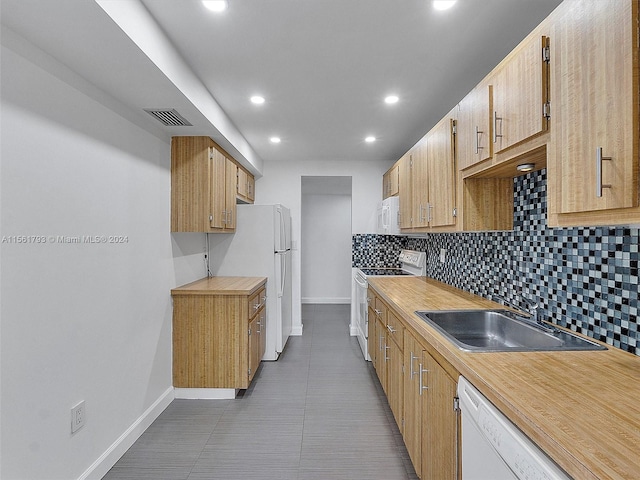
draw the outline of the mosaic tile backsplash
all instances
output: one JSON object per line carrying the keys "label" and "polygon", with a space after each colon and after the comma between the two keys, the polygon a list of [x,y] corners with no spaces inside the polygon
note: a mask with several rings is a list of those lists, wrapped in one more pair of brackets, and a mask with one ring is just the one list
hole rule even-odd
{"label": "mosaic tile backsplash", "polygon": [[[640,356],[638,339],[639,231],[638,227],[597,227],[551,228],[547,227],[546,170],[540,170],[514,179],[514,227],[513,231],[430,234],[420,237],[373,235],[354,235],[352,239],[352,266],[396,267],[400,248],[407,248],[427,252],[427,276],[502,303],[503,299],[525,308],[522,296],[538,301],[543,318]],[[441,248],[447,249],[446,263],[439,262]]]}

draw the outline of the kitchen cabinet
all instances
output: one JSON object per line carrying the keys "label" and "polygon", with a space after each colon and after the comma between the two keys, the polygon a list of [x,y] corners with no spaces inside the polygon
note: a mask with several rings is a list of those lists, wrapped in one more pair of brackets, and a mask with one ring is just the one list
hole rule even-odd
{"label": "kitchen cabinet", "polygon": [[456,188],[457,172],[455,158],[455,134],[456,122],[450,114],[434,126],[426,136],[426,164],[428,187],[427,218],[429,228],[456,226]]}
{"label": "kitchen cabinet", "polygon": [[457,384],[432,356],[428,353],[427,348],[407,329],[405,335],[404,410],[404,425],[403,438],[416,472],[424,480],[457,479],[459,474],[458,462],[458,450],[459,412],[456,406]]}
{"label": "kitchen cabinet", "polygon": [[422,366],[422,357],[424,352],[424,348],[408,330],[406,329],[404,343],[404,424],[403,437],[406,447],[415,470],[418,477],[422,478],[422,424],[423,390],[420,378]]}
{"label": "kitchen cabinet", "polygon": [[455,407],[456,389],[457,385],[451,375],[455,375],[453,367],[447,365],[448,371],[440,365],[402,320],[400,314],[386,304],[373,289],[369,289],[370,307],[370,325],[375,324],[375,332],[369,330],[369,339],[376,338],[375,352],[370,354],[392,412],[405,441],[410,456],[417,473],[424,479],[456,479],[458,474],[458,412]]}
{"label": "kitchen cabinet", "polygon": [[236,165],[209,137],[199,136],[193,137],[173,137],[171,143],[171,232],[203,232],[207,233],[232,232],[235,228]]}
{"label": "kitchen cabinet", "polygon": [[247,389],[264,354],[264,317],[266,298],[266,277],[208,277],[172,290],[173,306],[173,382],[175,388],[214,388]]}
{"label": "kitchen cabinet", "polygon": [[423,389],[422,418],[422,431],[421,435],[422,447],[422,480],[439,480],[450,479],[455,480],[459,478],[459,457],[458,453],[459,411],[457,407],[457,383],[449,376],[445,370],[428,352],[424,351],[422,357],[422,367],[421,372]]}
{"label": "kitchen cabinet", "polygon": [[530,35],[513,50],[490,75],[490,81],[493,86],[492,90],[493,110],[492,132],[494,147],[494,152],[498,153],[526,140],[547,131],[548,127],[547,104],[549,100],[549,66],[547,52],[549,45],[548,34]]}
{"label": "kitchen cabinet", "polygon": [[[369,325],[375,323],[375,335],[377,350],[372,358],[373,364],[399,428],[402,429],[404,387],[403,386],[403,350],[404,328],[397,316],[389,311],[385,303],[376,295],[369,291],[369,296],[372,305]],[[373,338],[369,332],[369,342]]]}
{"label": "kitchen cabinet", "polygon": [[460,101],[457,112],[456,137],[456,148],[458,168],[462,171],[466,168],[488,160],[492,157],[493,147],[492,136],[493,132],[491,119],[492,105],[492,85],[485,79]]}
{"label": "kitchen cabinet", "polygon": [[400,178],[399,185],[400,207],[400,228],[405,231],[409,229],[420,232],[435,229],[452,229],[456,223],[455,216],[457,172],[455,162],[455,120],[451,117],[452,113],[437,124],[399,160]]}
{"label": "kitchen cabinet", "polygon": [[236,199],[243,203],[253,203],[255,196],[254,197],[255,180],[252,174],[250,173],[242,167],[238,166],[237,168],[236,191]]}
{"label": "kitchen cabinet", "polygon": [[383,176],[383,199],[393,196],[398,195],[399,191],[399,164],[395,163]]}
{"label": "kitchen cabinet", "polygon": [[638,2],[633,0],[609,0],[587,1],[567,0],[556,10],[552,29],[553,47],[551,54],[552,71],[551,93],[554,99],[548,167],[549,223],[555,226],[636,223],[640,221],[638,174],[639,156],[638,140],[640,136],[638,62],[639,47],[638,32]]}
{"label": "kitchen cabinet", "polygon": [[413,151],[409,151],[398,160],[399,176],[399,194],[400,228],[403,229],[411,228],[413,225],[413,207],[414,203],[413,196],[413,176],[412,172],[413,168]]}
{"label": "kitchen cabinet", "polygon": [[403,429],[403,414],[404,406],[403,399],[404,395],[403,374],[403,348],[404,328],[392,310],[388,310],[385,337],[386,359],[387,364],[386,368],[387,382],[387,397],[392,412],[401,432]]}

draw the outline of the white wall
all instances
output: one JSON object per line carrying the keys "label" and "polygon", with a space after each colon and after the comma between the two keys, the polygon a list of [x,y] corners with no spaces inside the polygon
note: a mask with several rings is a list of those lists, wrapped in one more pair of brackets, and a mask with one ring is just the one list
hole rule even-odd
{"label": "white wall", "polygon": [[[264,162],[263,176],[256,181],[256,203],[262,204],[281,203],[291,209],[292,221],[292,239],[299,244],[301,237],[301,180],[302,176],[352,176],[352,233],[376,233],[376,206],[382,196],[382,176],[394,162],[353,162],[341,160],[331,161],[315,161],[311,159],[303,159],[298,162]],[[293,328],[296,333],[302,333],[301,312],[301,268],[300,251],[293,251]]]}
{"label": "white wall", "polygon": [[[172,399],[171,356],[171,287],[203,277],[204,236],[170,235],[170,151],[167,139],[159,139],[122,118],[86,94],[43,69],[3,46],[2,50],[1,159],[1,346],[0,350],[2,479],[48,479],[99,478],[123,447]],[[125,236],[124,243],[61,243],[57,236]],[[82,399],[86,401],[86,425],[73,436],[70,432],[70,408]],[[39,236],[29,243],[14,243],[12,236]],[[74,86],[84,81],[77,77]]]}
{"label": "white wall", "polygon": [[302,194],[301,243],[301,294],[303,303],[351,303],[351,195],[321,194]]}

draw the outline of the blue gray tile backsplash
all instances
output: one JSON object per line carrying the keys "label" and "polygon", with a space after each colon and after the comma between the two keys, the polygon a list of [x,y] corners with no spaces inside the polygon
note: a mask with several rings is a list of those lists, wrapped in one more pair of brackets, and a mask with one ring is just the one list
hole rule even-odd
{"label": "blue gray tile backsplash", "polygon": [[[427,275],[432,278],[499,302],[501,297],[524,308],[522,297],[534,299],[540,303],[543,318],[640,356],[638,340],[639,231],[638,227],[595,227],[551,228],[547,226],[546,170],[541,170],[514,179],[514,227],[512,231],[428,234],[420,237],[377,235],[352,235],[352,266],[398,267],[397,256],[402,247],[427,252]],[[447,249],[445,264],[439,261],[440,249]]]}

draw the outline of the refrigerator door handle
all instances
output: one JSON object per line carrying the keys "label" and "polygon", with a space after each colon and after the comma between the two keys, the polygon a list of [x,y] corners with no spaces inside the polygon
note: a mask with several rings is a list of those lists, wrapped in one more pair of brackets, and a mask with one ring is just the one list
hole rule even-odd
{"label": "refrigerator door handle", "polygon": [[286,253],[278,253],[277,255],[280,261],[279,276],[279,282],[277,294],[277,297],[280,298],[283,296],[287,272],[286,269]]}

